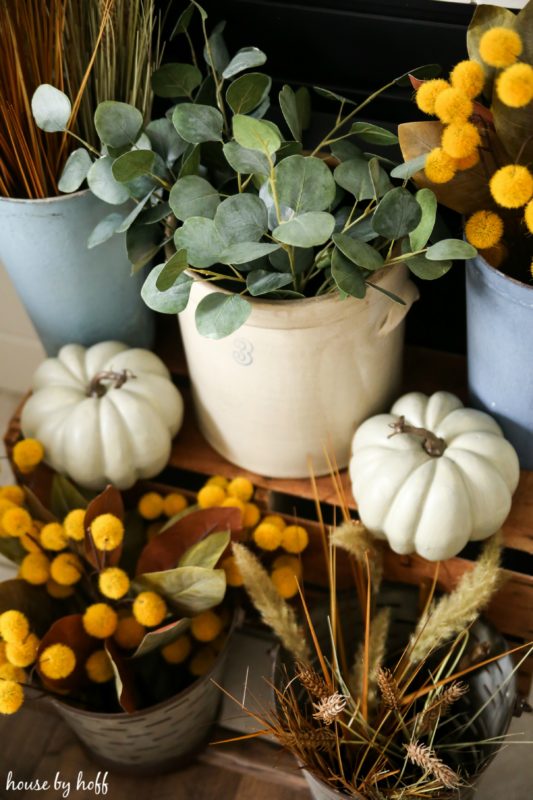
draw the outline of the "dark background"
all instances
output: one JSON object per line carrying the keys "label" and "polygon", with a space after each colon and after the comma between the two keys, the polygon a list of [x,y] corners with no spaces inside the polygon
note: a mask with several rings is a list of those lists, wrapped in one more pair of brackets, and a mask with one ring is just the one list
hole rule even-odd
{"label": "dark background", "polygon": [[[395,77],[417,66],[440,63],[444,77],[456,62],[466,58],[466,30],[474,9],[471,5],[423,0],[301,0],[297,3],[278,0],[203,0],[202,4],[209,13],[209,30],[220,20],[228,21],[224,35],[231,55],[245,46],[258,46],[268,55],[267,63],[261,69],[273,78],[271,97],[274,105],[279,90],[285,82],[293,85],[322,86],[359,101]],[[418,281],[421,297],[407,317],[407,340],[414,344],[456,352],[465,352],[465,302],[463,262],[457,262],[445,277],[435,282]],[[366,118],[393,128],[400,122],[422,118],[413,103],[411,90],[394,88],[365,108]],[[326,125],[337,105],[312,92],[313,127],[310,133],[311,139]],[[164,61],[188,60],[188,51],[183,49],[183,37],[178,37],[166,48]],[[184,0],[173,0],[167,21],[172,26],[185,5]],[[449,212],[445,218],[454,235],[461,235],[460,219]],[[389,147],[387,155],[394,159]]]}

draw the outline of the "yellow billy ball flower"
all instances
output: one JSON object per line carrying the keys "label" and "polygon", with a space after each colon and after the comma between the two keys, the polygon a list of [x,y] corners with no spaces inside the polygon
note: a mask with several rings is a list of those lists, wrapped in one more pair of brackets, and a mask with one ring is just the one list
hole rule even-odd
{"label": "yellow billy ball flower", "polygon": [[455,164],[455,168],[459,171],[464,171],[469,169],[478,164],[480,160],[479,151],[476,149],[472,154],[466,157],[458,159],[454,159]]}
{"label": "yellow billy ball flower", "polygon": [[466,121],[473,111],[473,105],[471,100],[463,92],[456,88],[451,87],[445,90],[438,95],[435,104],[435,113],[441,121],[446,124],[454,122],[461,122]]}
{"label": "yellow billy ball flower", "polygon": [[527,228],[529,232],[533,234],[533,200],[526,205],[524,215],[524,220]]}
{"label": "yellow billy ball flower", "polygon": [[78,582],[82,577],[83,569],[82,564],[78,556],[72,553],[62,553],[55,557],[50,566],[50,574],[53,580],[62,586],[72,586]]}
{"label": "yellow billy ball flower", "polygon": [[228,495],[238,498],[244,502],[248,502],[252,498],[254,491],[254,485],[246,478],[241,476],[233,479],[229,484],[227,488]]}
{"label": "yellow billy ball flower", "polygon": [[503,222],[499,215],[491,211],[486,211],[482,210],[474,213],[467,221],[465,228],[465,233],[467,241],[475,247],[481,249],[491,248],[497,244],[502,237],[504,228]]}
{"label": "yellow billy ball flower", "polygon": [[481,143],[480,135],[478,129],[471,122],[463,122],[448,124],[443,133],[441,143],[443,150],[454,159],[462,158],[470,156],[477,148]]}
{"label": "yellow billy ball flower", "polygon": [[5,651],[6,649],[6,643],[0,640],[0,666],[6,663],[7,663],[7,659]]}
{"label": "yellow billy ball flower", "polygon": [[137,596],[133,604],[133,612],[134,616],[139,623],[147,627],[156,627],[162,623],[167,613],[167,608],[165,600],[159,595],[152,591],[144,591]]}
{"label": "yellow billy ball flower", "polygon": [[89,635],[99,639],[104,639],[113,635],[117,629],[118,617],[114,609],[109,605],[105,603],[95,603],[87,608],[82,618],[83,625],[85,630]]}
{"label": "yellow billy ball flower", "polygon": [[25,670],[12,664],[8,662],[0,665],[0,680],[10,680],[14,681],[18,683],[22,683],[26,681],[27,677]]}
{"label": "yellow billy ball flower", "polygon": [[31,553],[38,553],[42,552],[40,545],[40,532],[36,526],[34,525],[31,532],[22,535],[19,539],[20,543],[26,552]]}
{"label": "yellow billy ball flower", "polygon": [[42,444],[37,440],[30,438],[21,441],[16,444],[13,449],[13,461],[22,474],[26,474],[31,473],[42,460],[44,456],[44,450]]}
{"label": "yellow billy ball flower", "polygon": [[29,623],[27,617],[21,612],[17,610],[9,610],[0,615],[0,634],[6,643],[20,642],[26,638],[29,632]]}
{"label": "yellow billy ball flower", "polygon": [[208,610],[199,614],[192,618],[190,630],[194,638],[202,642],[206,643],[216,639],[223,629],[223,621],[213,610]]}
{"label": "yellow billy ball flower", "polygon": [[427,156],[425,166],[425,175],[431,182],[440,184],[446,183],[453,179],[456,173],[456,167],[455,162],[442,148],[438,147],[432,150]]}
{"label": "yellow billy ball flower", "polygon": [[163,500],[163,513],[170,518],[180,513],[188,507],[187,499],[182,495],[178,493],[169,493]]}
{"label": "yellow billy ball flower", "polygon": [[92,522],[90,528],[91,533],[95,546],[102,551],[110,551],[119,547],[123,540],[124,534],[124,527],[122,521],[116,516],[109,513],[97,516]]}
{"label": "yellow billy ball flower", "polygon": [[529,104],[533,98],[533,68],[530,64],[522,63],[516,63],[508,68],[499,75],[496,84],[496,88],[499,99],[506,105],[513,108],[520,108]]}
{"label": "yellow billy ball flower", "polygon": [[227,585],[233,587],[239,587],[243,585],[243,579],[234,557],[233,556],[229,556],[222,561],[221,566],[225,572]]}
{"label": "yellow billy ball flower", "polygon": [[238,508],[243,516],[245,511],[245,503],[237,497],[226,497],[221,504],[221,507],[231,507]]}
{"label": "yellow billy ball flower", "polygon": [[217,656],[216,651],[211,647],[203,647],[192,658],[189,663],[189,670],[193,676],[200,677],[206,674],[212,670],[215,664]]}
{"label": "yellow billy ball flower", "polygon": [[434,79],[426,81],[419,86],[416,93],[416,104],[420,110],[429,115],[435,114],[435,103],[438,96],[445,90],[450,89],[450,84],[445,79]]}
{"label": "yellow billy ball flower", "polygon": [[39,639],[35,634],[31,633],[21,642],[6,643],[6,656],[9,662],[14,666],[22,668],[27,667],[34,663],[36,658],[39,645]]}
{"label": "yellow billy ball flower", "polygon": [[159,518],[163,512],[163,498],[158,492],[148,492],[141,497],[138,504],[138,512],[145,520],[153,520]]}
{"label": "yellow billy ball flower", "polygon": [[17,682],[10,680],[0,680],[0,714],[9,715],[16,713],[21,707],[24,701],[24,693],[22,688]]}
{"label": "yellow billy ball flower", "polygon": [[198,504],[202,510],[213,507],[221,506],[226,497],[226,493],[224,489],[214,484],[203,486],[198,493],[197,498]]}
{"label": "yellow billy ball flower", "polygon": [[46,647],[39,657],[39,668],[45,677],[55,680],[60,680],[68,677],[74,670],[76,666],[76,657],[74,651],[67,645],[61,643],[57,643]]}
{"label": "yellow billy ball flower", "polygon": [[274,525],[282,530],[286,527],[286,523],[282,517],[278,515],[267,515],[262,519],[262,523],[266,523]]}
{"label": "yellow billy ball flower", "polygon": [[453,87],[461,91],[472,99],[476,97],[482,92],[485,80],[485,73],[482,65],[475,61],[471,60],[465,60],[458,63],[453,69],[450,76],[450,80]]}
{"label": "yellow billy ball flower", "polygon": [[130,579],[125,571],[117,567],[111,567],[102,571],[99,576],[99,588],[101,593],[106,597],[115,600],[122,598],[128,592],[130,585]]}
{"label": "yellow billy ball flower", "polygon": [[102,649],[94,652],[88,657],[85,663],[85,670],[90,680],[95,683],[105,683],[111,680],[114,676],[113,668],[109,657],[106,651]]}
{"label": "yellow billy ball flower", "polygon": [[120,618],[114,636],[116,643],[122,648],[126,650],[130,650],[138,647],[141,643],[146,633],[145,628],[132,616]]}
{"label": "yellow billy ball flower", "polygon": [[482,35],[479,45],[479,53],[483,61],[492,67],[503,68],[507,67],[514,63],[522,51],[522,40],[518,33],[510,28],[497,26],[489,29]]}
{"label": "yellow billy ball flower", "polygon": [[19,506],[23,504],[25,498],[23,489],[17,485],[6,485],[0,488],[0,499],[5,499]]}
{"label": "yellow billy ball flower", "polygon": [[68,513],[63,522],[63,526],[67,537],[75,541],[83,541],[85,534],[85,529],[84,522],[86,513],[84,509],[74,509]]}
{"label": "yellow billy ball flower", "polygon": [[14,537],[19,537],[32,531],[33,525],[31,517],[28,511],[18,506],[15,506],[5,511],[2,517],[2,525],[7,535]]}
{"label": "yellow billy ball flower", "polygon": [[74,589],[70,586],[64,586],[59,584],[51,578],[46,584],[46,590],[49,595],[55,599],[66,599],[74,594]]}
{"label": "yellow billy ball flower", "polygon": [[282,537],[282,532],[278,526],[263,521],[253,532],[253,538],[258,547],[264,550],[271,551],[275,550],[280,546]]}
{"label": "yellow billy ball flower", "polygon": [[283,568],[289,569],[296,577],[300,582],[302,577],[303,571],[301,562],[297,557],[289,555],[282,555],[274,559],[272,566],[274,571]]}
{"label": "yellow billy ball flower", "polygon": [[285,566],[286,567],[279,567],[272,572],[271,579],[276,589],[282,598],[289,599],[295,596],[298,592],[298,583],[297,578],[293,570],[289,567]]}
{"label": "yellow billy ball flower", "polygon": [[186,635],[182,635],[172,642],[161,649],[161,655],[166,662],[172,664],[179,664],[185,661],[190,655],[192,648],[192,643],[190,637]]}
{"label": "yellow billy ball flower", "polygon": [[40,540],[43,547],[48,550],[57,551],[63,550],[68,545],[68,540],[66,534],[62,525],[58,523],[47,523],[42,529],[40,535]]}
{"label": "yellow billy ball flower", "polygon": [[208,479],[205,485],[209,486],[213,485],[226,490],[229,483],[228,479],[226,477],[219,475],[215,475]]}
{"label": "yellow billy ball flower", "polygon": [[302,526],[292,525],[287,527],[283,530],[281,545],[284,550],[292,554],[299,554],[308,546],[309,538],[307,531]]}
{"label": "yellow billy ball flower", "polygon": [[244,528],[252,527],[256,526],[260,519],[260,511],[257,505],[250,502],[246,502],[244,508],[243,519],[242,523]]}
{"label": "yellow billy ball flower", "polygon": [[525,205],[531,198],[533,194],[533,176],[527,167],[520,165],[511,164],[497,170],[493,175],[490,181],[490,190],[493,198],[499,205],[505,208],[518,208]]}
{"label": "yellow billy ball flower", "polygon": [[42,585],[46,583],[50,576],[50,571],[51,567],[50,562],[46,555],[40,552],[29,553],[21,562],[19,575],[22,579],[31,584],[36,585]]}

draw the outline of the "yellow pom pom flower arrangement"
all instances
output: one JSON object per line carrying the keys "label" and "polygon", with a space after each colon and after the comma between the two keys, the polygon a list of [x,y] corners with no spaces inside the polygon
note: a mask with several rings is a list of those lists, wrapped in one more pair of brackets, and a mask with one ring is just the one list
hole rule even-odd
{"label": "yellow pom pom flower arrangement", "polygon": [[533,194],[533,176],[527,167],[516,164],[512,164],[501,168],[495,172],[490,181],[490,191],[496,203],[504,208],[511,209],[516,209],[525,206],[531,198]]}
{"label": "yellow pom pom flower arrangement", "polygon": [[91,682],[99,684],[106,683],[114,678],[114,674],[113,667],[110,658],[105,650],[97,650],[88,657],[85,663],[85,670]]}
{"label": "yellow pom pom flower arrangement", "polygon": [[143,591],[135,599],[133,605],[133,613],[136,620],[142,625],[150,628],[155,627],[161,624],[167,615],[167,606],[165,600],[159,595],[152,591]]}
{"label": "yellow pom pom flower arrangement", "polygon": [[450,182],[455,175],[457,170],[456,161],[440,147],[436,147],[427,156],[425,166],[425,173],[427,178],[434,183],[440,184]]}
{"label": "yellow pom pom flower arrangement", "polygon": [[89,606],[86,610],[83,616],[83,625],[86,632],[91,636],[98,639],[104,639],[113,636],[117,628],[118,622],[118,617],[116,612],[108,603],[96,603]]}
{"label": "yellow pom pom flower arrangement", "polygon": [[422,83],[417,90],[416,95],[416,103],[419,109],[425,113],[431,115],[435,115],[435,107],[436,101],[442,92],[450,88],[449,82],[443,79],[433,79]]}
{"label": "yellow pom pom flower arrangement", "polygon": [[44,457],[44,449],[41,443],[37,439],[27,438],[15,444],[12,455],[13,461],[18,470],[24,475],[28,474],[34,471]]}
{"label": "yellow pom pom flower arrangement", "polygon": [[110,551],[115,549],[121,545],[124,537],[124,526],[121,520],[115,514],[107,513],[97,516],[91,523],[90,530],[93,541],[97,549],[103,551]]}
{"label": "yellow pom pom flower arrangement", "polygon": [[0,680],[0,714],[7,715],[15,714],[21,707],[24,701],[24,693],[22,688],[17,682],[10,680]]}
{"label": "yellow pom pom flower arrangement", "polygon": [[504,227],[503,221],[499,215],[490,211],[478,211],[471,216],[467,221],[465,227],[465,234],[468,241],[477,248],[484,249],[494,247],[502,238]]}
{"label": "yellow pom pom flower arrangement", "polygon": [[17,643],[23,641],[29,633],[30,628],[28,619],[26,615],[17,610],[8,610],[0,615],[0,635],[6,643]]}
{"label": "yellow pom pom flower arrangement", "polygon": [[500,68],[508,67],[516,62],[522,51],[523,47],[522,41],[520,35],[515,31],[510,28],[504,27],[493,27],[488,30],[482,35],[479,45],[479,53],[483,61],[491,67]]}
{"label": "yellow pom pom flower arrangement", "polygon": [[68,545],[68,539],[63,526],[59,523],[49,523],[43,527],[40,533],[40,542],[43,548],[53,551],[61,551]]}
{"label": "yellow pom pom flower arrangement", "polygon": [[128,593],[130,586],[130,579],[125,571],[117,567],[110,567],[102,571],[99,576],[99,587],[100,591],[104,597],[115,600],[119,600]]}
{"label": "yellow pom pom flower arrangement", "polygon": [[530,103],[533,98],[533,68],[530,64],[522,63],[516,63],[508,68],[500,74],[497,80],[496,87],[497,94],[502,103],[512,108],[522,108]]}
{"label": "yellow pom pom flower arrangement", "polygon": [[44,676],[53,680],[61,680],[67,678],[74,670],[76,666],[76,657],[74,652],[71,647],[61,643],[56,643],[45,648],[39,657],[39,667]]}
{"label": "yellow pom pom flower arrangement", "polygon": [[446,124],[454,122],[464,122],[470,117],[473,111],[473,104],[469,97],[462,91],[456,88],[452,87],[445,90],[438,95],[435,104],[435,113],[441,121]]}
{"label": "yellow pom pom flower arrangement", "polygon": [[483,90],[485,79],[485,73],[483,67],[477,61],[469,60],[464,60],[455,65],[450,75],[450,79],[451,85],[469,98],[473,99],[479,96]]}
{"label": "yellow pom pom flower arrangement", "polygon": [[63,522],[63,528],[68,539],[79,542],[83,541],[85,537],[85,527],[84,522],[86,513],[84,509],[73,509],[68,513]]}
{"label": "yellow pom pom flower arrangement", "polygon": [[148,492],[141,497],[138,504],[138,510],[140,515],[147,520],[154,520],[160,517],[163,513],[164,502],[162,497],[159,493],[153,492]]}

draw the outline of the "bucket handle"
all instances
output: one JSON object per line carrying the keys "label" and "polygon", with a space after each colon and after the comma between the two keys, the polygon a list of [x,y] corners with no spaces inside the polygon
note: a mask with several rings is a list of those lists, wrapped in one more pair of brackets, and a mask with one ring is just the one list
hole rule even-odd
{"label": "bucket handle", "polygon": [[404,302],[405,306],[395,302],[391,302],[390,308],[385,318],[378,328],[377,335],[381,337],[385,336],[392,332],[404,318],[413,304],[419,297],[419,290],[412,281],[408,280],[406,284],[405,289],[402,293],[401,298]]}

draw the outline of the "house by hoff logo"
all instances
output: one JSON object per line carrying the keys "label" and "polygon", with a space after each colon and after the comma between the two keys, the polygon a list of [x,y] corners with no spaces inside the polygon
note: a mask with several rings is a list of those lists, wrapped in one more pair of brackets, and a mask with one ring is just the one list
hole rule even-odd
{"label": "house by hoff logo", "polygon": [[28,793],[33,792],[57,792],[57,797],[67,798],[71,796],[75,797],[75,792],[83,792],[84,800],[90,795],[99,796],[108,795],[108,772],[98,772],[95,777],[86,776],[83,771],[79,771],[76,780],[68,780],[63,778],[62,774],[58,771],[53,779],[41,779],[37,777],[27,780],[18,780],[11,770],[6,777],[6,790],[13,793],[22,792]]}

